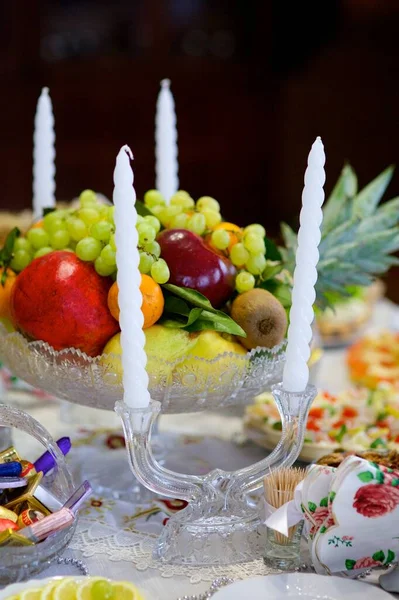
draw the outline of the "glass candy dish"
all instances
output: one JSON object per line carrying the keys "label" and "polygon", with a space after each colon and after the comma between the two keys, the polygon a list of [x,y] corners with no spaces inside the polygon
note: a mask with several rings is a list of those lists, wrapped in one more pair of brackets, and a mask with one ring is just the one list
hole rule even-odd
{"label": "glass candy dish", "polygon": [[[150,375],[149,387],[152,398],[161,403],[163,413],[182,413],[199,411],[246,403],[281,380],[285,356],[285,341],[272,349],[258,348],[243,355],[224,353],[211,360],[194,357],[186,361],[184,357],[174,362],[163,361],[154,356],[148,355],[148,363],[154,365]],[[120,374],[112,367],[116,358],[111,355],[92,358],[73,348],[57,352],[51,346],[41,341],[29,341],[17,332],[8,333],[0,323],[0,358],[13,373],[30,384],[58,397],[88,407],[113,410],[116,402],[124,397]]]}
{"label": "glass candy dish", "polygon": [[[39,544],[33,546],[19,547],[8,546],[0,549],[0,586],[13,582],[21,581],[39,573],[47,567],[53,559],[63,552],[68,545],[76,529],[77,518],[74,523],[69,527],[50,536]],[[15,408],[0,404],[0,426],[6,426],[20,430],[32,436],[43,445],[45,449],[49,451],[55,460],[56,466],[53,470],[44,476],[41,484],[63,503],[71,496],[74,490],[72,478],[63,456],[55,442],[41,424],[26,413]],[[23,455],[23,448],[16,449]]]}

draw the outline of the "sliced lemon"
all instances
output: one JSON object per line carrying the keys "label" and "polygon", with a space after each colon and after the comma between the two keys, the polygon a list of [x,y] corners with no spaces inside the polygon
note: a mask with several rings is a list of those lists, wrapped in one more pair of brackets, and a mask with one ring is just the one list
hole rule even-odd
{"label": "sliced lemon", "polygon": [[31,589],[24,591],[22,591],[19,596],[18,595],[19,600],[40,600],[41,598],[42,589],[36,588],[32,589]]}
{"label": "sliced lemon", "polygon": [[142,596],[140,595],[139,591],[136,586],[129,582],[123,581],[125,582],[118,582],[113,584],[114,598],[118,600],[142,600]]}
{"label": "sliced lemon", "polygon": [[19,600],[20,598],[20,596],[14,595],[9,597],[5,600]]}
{"label": "sliced lemon", "polygon": [[41,591],[40,600],[53,600],[53,591],[58,582],[53,581],[50,581],[43,587]]}
{"label": "sliced lemon", "polygon": [[54,588],[53,593],[52,600],[76,600],[76,594],[77,584],[75,581],[68,579],[64,579],[57,583]]}
{"label": "sliced lemon", "polygon": [[78,584],[76,591],[76,600],[92,600],[91,591],[93,583],[100,580],[105,581],[109,581],[103,577],[91,577]]}
{"label": "sliced lemon", "polygon": [[54,597],[55,589],[66,581],[74,580],[72,576],[64,577],[49,581],[41,590],[40,600],[54,600],[55,596]]}

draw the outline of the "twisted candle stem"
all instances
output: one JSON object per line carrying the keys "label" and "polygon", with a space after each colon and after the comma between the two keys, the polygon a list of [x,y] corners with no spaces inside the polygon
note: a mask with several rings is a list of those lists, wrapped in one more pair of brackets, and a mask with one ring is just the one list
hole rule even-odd
{"label": "twisted candle stem", "polygon": [[119,290],[118,295],[118,302],[120,310],[120,319],[124,396],[124,400],[127,405],[138,408],[148,405],[150,399],[148,389],[148,376],[145,368],[147,359],[144,349],[145,343],[145,336],[142,328],[144,319],[141,309],[142,301],[142,295],[140,290],[141,276],[139,269],[138,234],[136,229],[137,215],[135,207],[136,196],[133,184],[133,173],[128,159],[133,157],[130,147],[124,145],[118,154],[114,174],[114,190],[113,197],[115,208],[114,220],[116,229],[115,234],[118,273],[117,277]]}
{"label": "twisted candle stem", "polygon": [[156,114],[155,127],[156,183],[156,187],[163,195],[168,204],[170,199],[178,189],[179,184],[178,175],[178,162],[177,157],[178,153],[177,140],[176,115],[174,101],[170,88],[170,81],[166,79],[161,82],[161,89],[158,96]]}
{"label": "twisted candle stem", "polygon": [[33,208],[34,218],[39,218],[42,216],[43,208],[51,208],[55,206],[55,143],[54,120],[51,101],[48,88],[43,88],[41,95],[39,98],[35,117],[33,163]]}
{"label": "twisted candle stem", "polygon": [[312,336],[311,325],[314,317],[313,306],[316,296],[314,287],[317,280],[317,265],[319,257],[318,246],[320,242],[321,234],[320,226],[322,222],[323,215],[321,207],[324,200],[324,193],[325,173],[324,169],[325,159],[324,148],[319,136],[314,143],[308,158],[308,166],[305,173],[305,184],[302,195],[302,209],[300,215],[300,228],[298,234],[298,242],[294,280],[286,356],[286,362],[283,375],[283,381],[284,389],[291,392],[301,392],[305,389],[308,382],[309,374],[307,363],[310,356],[310,344]]}

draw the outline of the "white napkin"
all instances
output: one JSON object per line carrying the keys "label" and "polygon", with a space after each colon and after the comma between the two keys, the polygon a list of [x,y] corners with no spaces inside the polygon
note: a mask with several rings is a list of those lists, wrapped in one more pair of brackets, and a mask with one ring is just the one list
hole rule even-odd
{"label": "white napkin", "polygon": [[355,571],[388,564],[395,561],[399,555],[399,473],[357,457],[351,456],[344,461],[336,471],[331,483],[329,494],[329,516],[318,530],[311,543],[312,559],[317,573],[335,573],[347,571]]}
{"label": "white napkin", "polygon": [[348,575],[358,574],[359,570],[363,570],[375,566],[382,566],[397,561],[399,557],[399,471],[394,471],[351,455],[337,469],[316,465],[310,468],[304,481],[297,487],[294,500],[278,509],[267,513],[266,525],[286,535],[289,527],[297,523],[304,517],[306,522],[312,560],[317,573],[328,574],[344,572]]}

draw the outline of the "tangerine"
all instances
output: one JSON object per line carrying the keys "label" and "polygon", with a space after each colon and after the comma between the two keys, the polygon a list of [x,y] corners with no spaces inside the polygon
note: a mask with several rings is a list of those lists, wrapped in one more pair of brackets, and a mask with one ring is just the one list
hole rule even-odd
{"label": "tangerine", "polygon": [[[12,288],[13,288],[17,276],[15,272],[8,268],[6,271],[6,277],[4,283],[0,283],[0,318],[5,318],[11,320],[10,300]],[[4,268],[0,268],[0,279],[3,279]]]}
{"label": "tangerine", "polygon": [[228,251],[230,252],[232,247],[236,244],[241,241],[242,237],[242,228],[232,223],[228,222],[220,222],[214,229],[214,231],[223,229],[227,231],[230,235],[230,243],[228,247]]}
{"label": "tangerine", "polygon": [[[141,282],[140,289],[143,299],[141,308],[143,313],[144,319],[143,329],[149,328],[158,321],[162,314],[164,306],[164,299],[161,287],[149,276],[145,274],[141,274]],[[118,288],[117,282],[114,282],[109,291],[108,296],[108,307],[113,317],[119,321]]]}
{"label": "tangerine", "polygon": [[43,219],[41,219],[37,221],[30,226],[30,229],[37,228],[43,228]]}

